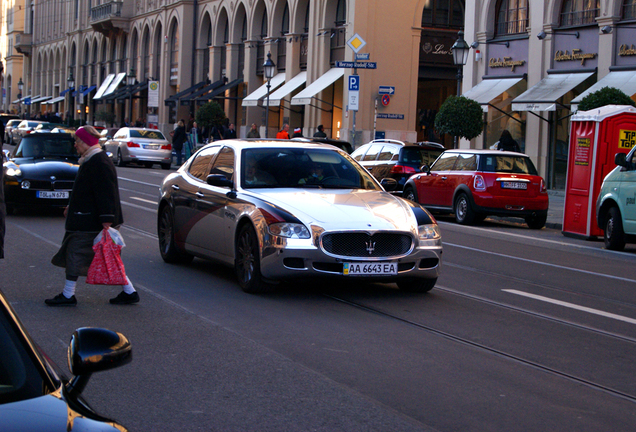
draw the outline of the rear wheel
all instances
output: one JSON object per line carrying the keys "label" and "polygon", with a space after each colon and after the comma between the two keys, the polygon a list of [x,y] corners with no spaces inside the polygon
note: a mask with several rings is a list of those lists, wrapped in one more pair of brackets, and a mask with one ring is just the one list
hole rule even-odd
{"label": "rear wheel", "polygon": [[118,149],[116,158],[116,162],[117,166],[122,167],[126,166],[126,162],[123,159],[121,152],[122,151]]}
{"label": "rear wheel", "polygon": [[455,218],[458,223],[464,225],[469,225],[473,223],[475,217],[475,213],[472,208],[468,196],[464,193],[460,193],[456,199],[455,204]]}
{"label": "rear wheel", "polygon": [[545,214],[534,214],[525,218],[525,220],[527,224],[530,229],[542,229],[545,225],[547,218],[547,214],[543,213]]}
{"label": "rear wheel", "polygon": [[424,293],[431,291],[434,287],[437,281],[437,278],[432,279],[412,278],[405,279],[397,281],[398,288],[403,291],[409,292]]}
{"label": "rear wheel", "polygon": [[416,190],[409,186],[404,189],[402,196],[403,198],[417,203],[417,195]]}
{"label": "rear wheel", "polygon": [[171,209],[167,204],[161,210],[158,227],[158,233],[160,252],[162,259],[167,263],[188,263],[193,260],[193,256],[178,249],[175,243],[174,236],[174,221]]}
{"label": "rear wheel", "polygon": [[235,256],[235,271],[239,284],[244,292],[255,294],[267,292],[271,290],[272,286],[263,282],[260,267],[260,263],[259,244],[257,235],[252,225],[246,224],[240,230],[237,240]]}
{"label": "rear wheel", "polygon": [[161,168],[165,170],[166,170],[170,169],[171,165],[170,163],[163,163],[162,165],[161,163]]}
{"label": "rear wheel", "polygon": [[625,238],[621,216],[620,211],[617,207],[612,207],[608,212],[605,223],[604,236],[605,248],[612,250],[623,250],[625,246]]}

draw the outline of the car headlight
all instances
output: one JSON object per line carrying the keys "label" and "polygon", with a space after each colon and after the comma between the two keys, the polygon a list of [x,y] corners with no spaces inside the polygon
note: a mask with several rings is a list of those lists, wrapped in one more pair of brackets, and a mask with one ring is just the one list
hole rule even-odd
{"label": "car headlight", "polygon": [[441,238],[441,233],[439,227],[439,225],[435,224],[429,224],[425,225],[420,225],[418,228],[419,240],[433,240]]}
{"label": "car headlight", "polygon": [[275,223],[268,226],[268,229],[271,235],[279,236],[288,238],[307,239],[311,238],[309,230],[302,224],[290,223]]}
{"label": "car headlight", "polygon": [[11,165],[6,165],[7,170],[6,171],[6,175],[9,177],[16,177],[21,175],[22,173],[19,166],[18,166],[14,164],[9,164]]}

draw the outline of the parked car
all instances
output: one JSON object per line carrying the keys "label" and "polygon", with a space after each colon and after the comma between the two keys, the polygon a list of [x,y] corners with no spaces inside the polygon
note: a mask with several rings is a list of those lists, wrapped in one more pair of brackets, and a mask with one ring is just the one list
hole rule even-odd
{"label": "parked car", "polygon": [[67,126],[62,124],[52,123],[46,122],[42,122],[33,128],[32,133],[50,132],[54,130],[55,129],[63,128],[67,128]]}
{"label": "parked car", "polygon": [[14,145],[12,141],[12,130],[18,126],[21,122],[23,120],[17,119],[12,119],[8,120],[5,126],[4,142],[11,145]]}
{"label": "parked car", "polygon": [[27,135],[23,138],[20,144],[11,151],[5,151],[8,161],[3,164],[4,174],[4,189],[7,212],[11,213],[16,207],[29,207],[36,208],[46,207],[63,208],[67,205],[79,166],[78,162],[79,156],[74,147],[74,139],[70,134],[60,133],[39,133]]}
{"label": "parked car", "polygon": [[538,174],[534,165],[529,157],[521,153],[491,150],[461,149],[463,150],[446,150],[430,167],[426,166],[423,173],[412,176],[406,183],[403,194],[404,198],[420,203],[430,210],[453,213],[457,222],[461,224],[468,224],[482,220],[489,215],[524,218],[529,227],[533,229],[540,229],[545,225],[549,202],[545,181]]}
{"label": "parked car", "polygon": [[150,168],[155,163],[160,164],[163,169],[169,169],[172,161],[172,147],[161,131],[155,129],[124,127],[118,130],[111,139],[104,142],[104,150],[112,154],[118,166],[124,166],[129,163],[138,163]]}
{"label": "parked car", "polygon": [[328,138],[316,137],[309,138],[305,137],[297,137],[291,139],[292,141],[311,142],[316,142],[325,144],[329,144],[339,148],[344,151],[350,154],[352,153],[353,149],[352,145],[347,141]]}
{"label": "parked car", "polygon": [[1,120],[5,131],[4,135],[0,137],[3,143],[7,141],[6,127],[8,122],[11,120],[20,120],[20,117],[17,115],[4,113],[0,113],[0,122]]}
{"label": "parked car", "polygon": [[350,155],[370,172],[376,179],[393,178],[397,183],[393,193],[401,194],[407,179],[412,175],[421,172],[421,167],[426,164],[431,165],[444,150],[444,146],[438,143],[430,142],[408,143],[400,141],[387,139],[378,139],[361,146]]}
{"label": "parked car", "polygon": [[618,152],[615,156],[616,167],[604,178],[596,205],[597,224],[604,232],[605,248],[612,250],[622,250],[626,243],[636,243],[636,146],[627,154]]}
{"label": "parked car", "polygon": [[15,145],[19,145],[23,137],[29,134],[40,124],[46,122],[35,120],[22,120],[17,126],[11,129],[11,135],[10,144]]}
{"label": "parked car", "polygon": [[442,247],[440,231],[434,218],[421,206],[385,192],[377,181],[345,152],[330,145],[289,141],[263,140],[226,140],[209,143],[174,173],[169,174],[162,183],[158,208],[158,234],[161,257],[167,263],[190,262],[194,256],[216,260],[234,267],[239,284],[246,293],[267,292],[271,282],[293,278],[326,277],[372,281],[395,282],[401,290],[424,292],[433,289],[440,272]]}
{"label": "parked car", "polygon": [[0,344],[2,351],[0,358],[0,407],[1,431],[68,431],[72,430],[91,431],[127,431],[123,426],[96,413],[81,395],[92,373],[117,368],[132,361],[132,347],[130,341],[120,333],[101,328],[80,328],[73,333],[68,349],[68,363],[70,371],[74,376],[71,380],[66,378],[31,338],[4,294],[0,290]]}
{"label": "parked car", "polygon": [[114,127],[116,128],[105,128],[99,131],[100,135],[99,141],[100,145],[103,149],[106,142],[110,140],[112,140],[113,136],[115,135],[120,128]]}

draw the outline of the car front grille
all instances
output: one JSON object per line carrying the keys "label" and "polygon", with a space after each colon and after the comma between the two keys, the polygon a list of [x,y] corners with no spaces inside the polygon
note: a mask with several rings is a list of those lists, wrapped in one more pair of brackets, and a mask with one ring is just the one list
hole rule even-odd
{"label": "car front grille", "polygon": [[412,249],[412,237],[406,234],[392,233],[380,233],[370,234],[366,232],[342,232],[322,235],[322,247],[325,252],[334,255],[350,257],[388,257],[405,255]]}
{"label": "car front grille", "polygon": [[73,188],[74,181],[45,181],[34,180],[30,181],[30,185],[31,183],[30,189],[39,190],[49,191],[56,190],[72,190]]}

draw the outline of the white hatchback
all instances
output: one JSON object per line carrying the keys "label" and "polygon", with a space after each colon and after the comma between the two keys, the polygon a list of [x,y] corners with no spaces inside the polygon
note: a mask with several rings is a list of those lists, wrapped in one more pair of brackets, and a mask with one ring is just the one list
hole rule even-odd
{"label": "white hatchback", "polygon": [[125,127],[118,130],[112,138],[104,143],[104,150],[112,154],[118,166],[124,166],[129,163],[138,163],[150,167],[156,163],[160,164],[163,169],[170,169],[172,158],[172,146],[161,131],[155,129],[141,128],[133,128]]}

